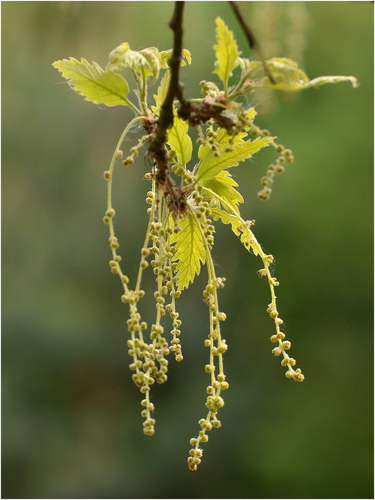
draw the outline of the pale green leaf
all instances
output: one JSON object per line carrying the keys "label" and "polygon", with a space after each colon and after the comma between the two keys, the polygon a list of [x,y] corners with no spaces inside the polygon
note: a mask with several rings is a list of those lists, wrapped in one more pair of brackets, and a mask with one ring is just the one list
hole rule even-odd
{"label": "pale green leaf", "polygon": [[155,102],[155,106],[151,106],[152,111],[156,114],[158,115],[160,111],[160,109],[164,101],[167,94],[170,80],[170,71],[166,71],[162,79],[161,80],[157,90],[157,94],[155,95],[154,96]]}
{"label": "pale green leaf", "polygon": [[276,80],[282,79],[286,81],[290,81],[300,83],[301,85],[305,85],[308,83],[309,79],[305,72],[299,68],[297,63],[291,59],[287,58],[272,58],[266,62],[272,74]]}
{"label": "pale green leaf", "polygon": [[[173,52],[173,48],[169,50],[162,51],[160,52],[161,62],[161,68],[165,68],[163,69],[169,68],[168,61],[171,57]],[[191,64],[191,55],[190,51],[186,49],[182,49],[182,53],[181,66],[185,66],[189,64]]]}
{"label": "pale green leaf", "polygon": [[216,25],[216,39],[217,43],[214,47],[216,56],[215,69],[213,73],[217,74],[225,86],[226,86],[234,68],[239,65],[238,58],[240,55],[237,45],[232,32],[228,28],[224,22],[219,16],[215,19]]}
{"label": "pale green leaf", "polygon": [[234,213],[229,213],[224,210],[213,208],[211,210],[212,217],[216,220],[220,219],[225,224],[231,224],[232,230],[240,239],[245,248],[250,252],[250,248],[256,256],[262,253],[262,250],[253,233],[250,228],[250,224],[242,219],[238,214]]}
{"label": "pale green leaf", "polygon": [[245,115],[248,120],[252,122],[253,122],[257,113],[253,107],[246,110]]}
{"label": "pale green leaf", "polygon": [[306,88],[311,87],[317,88],[323,85],[329,83],[338,83],[347,81],[351,83],[353,88],[357,88],[359,85],[358,79],[353,76],[322,76],[316,78],[312,80],[311,79]]}
{"label": "pale green leaf", "polygon": [[194,281],[195,275],[199,275],[201,267],[201,263],[204,264],[206,259],[205,245],[199,224],[196,218],[193,214],[189,213],[179,218],[179,224],[181,231],[171,234],[170,240],[171,244],[175,244],[176,251],[172,260],[177,263],[176,275],[177,281],[177,289],[181,290],[188,287],[190,283]]}
{"label": "pale green leaf", "polygon": [[251,141],[250,139],[244,141],[243,138],[246,134],[244,133],[238,134],[234,137],[234,141],[232,149],[228,151],[226,150],[230,144],[230,137],[224,129],[220,129],[217,140],[219,144],[219,156],[215,156],[214,151],[207,147],[202,145],[198,151],[198,155],[201,160],[196,172],[197,180],[200,181],[213,177],[223,170],[230,167],[237,166],[239,162],[247,159],[264,147],[268,146],[271,142],[273,138],[269,137],[257,138]]}
{"label": "pale green leaf", "polygon": [[[123,59],[126,53],[128,52],[132,52],[128,43],[124,42],[111,51],[109,55],[108,61],[108,67],[113,70],[120,71],[124,66],[128,66],[128,64],[124,64],[124,60]],[[137,54],[139,53],[134,53]]]}
{"label": "pale green leaf", "polygon": [[243,71],[246,71],[246,73],[254,73],[260,69],[260,68],[264,68],[264,63],[260,61],[255,61],[251,59],[247,58],[243,58],[239,57],[238,60],[239,65]]}
{"label": "pale green leaf", "polygon": [[192,156],[192,141],[188,133],[189,126],[187,121],[181,119],[178,116],[176,109],[174,107],[174,117],[173,126],[169,129],[168,134],[168,138],[167,143],[171,149],[175,151],[177,158],[178,164],[184,166],[189,162]]}
{"label": "pale green leaf", "polygon": [[[219,143],[220,147],[225,147],[229,146],[231,137],[226,131],[226,130],[221,128],[218,132],[217,139],[216,141]],[[207,156],[213,150],[207,146],[201,145],[198,150],[198,157],[201,161],[205,160]],[[243,139],[247,133],[243,132],[235,135],[234,138],[236,144],[243,144]]]}
{"label": "pale green leaf", "polygon": [[[304,90],[312,87],[316,88],[328,83],[336,83],[348,81],[351,83],[354,88],[359,86],[358,80],[352,76],[323,76],[310,80],[306,73],[300,69],[295,61],[285,58],[273,58],[266,62],[269,69],[276,81],[275,85],[266,77],[254,81],[255,87],[262,88],[271,88],[276,90],[289,91],[295,92]],[[253,62],[253,68],[260,69],[262,66],[262,62]]]}
{"label": "pale green leaf", "polygon": [[129,89],[128,85],[125,79],[121,76],[108,69],[104,70],[94,61],[91,66],[84,58],[79,61],[74,58],[70,58],[69,60],[65,59],[53,62],[52,66],[57,69],[68,82],[71,87],[85,97],[85,100],[98,104],[103,104],[107,106],[128,105],[129,103],[127,96]]}
{"label": "pale green leaf", "polygon": [[244,200],[241,194],[234,188],[238,186],[238,183],[234,180],[229,172],[225,170],[223,170],[214,177],[202,180],[201,185],[205,188],[209,189],[203,189],[203,194],[205,197],[212,198],[212,194],[207,190],[210,190],[221,198],[229,204],[233,211],[239,214],[238,208],[238,204],[243,202]]}
{"label": "pale green leaf", "polygon": [[148,64],[136,69],[136,70],[140,72],[146,76],[153,76],[153,82],[157,81],[159,74],[161,65],[161,61],[160,54],[157,48],[153,47],[148,48],[140,51],[139,53],[144,57]]}
{"label": "pale green leaf", "polygon": [[161,57],[157,47],[149,47],[140,51],[135,51],[131,50],[129,44],[126,42],[121,44],[113,50],[111,52],[109,56],[109,61],[108,68],[115,71],[121,71],[123,68],[128,67],[134,71],[143,75],[144,77],[153,76],[153,81],[155,81],[158,77],[161,65]]}

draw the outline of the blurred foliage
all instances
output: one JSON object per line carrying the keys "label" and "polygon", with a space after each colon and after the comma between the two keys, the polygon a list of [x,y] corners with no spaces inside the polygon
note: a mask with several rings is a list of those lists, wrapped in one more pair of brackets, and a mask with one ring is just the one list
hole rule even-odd
{"label": "blurred foliage", "polygon": [[[155,391],[157,433],[152,439],[142,435],[138,391],[131,381],[126,344],[126,312],[120,301],[120,286],[108,270],[107,228],[102,224],[106,186],[102,176],[124,124],[131,116],[127,109],[99,109],[74,94],[51,66],[52,61],[70,56],[106,64],[109,51],[126,40],[136,50],[153,45],[162,50],[172,47],[172,35],[167,26],[173,7],[171,2],[2,2],[3,345],[2,411],[3,423],[2,498],[373,498],[373,236],[373,4],[369,2],[306,2],[310,25],[305,34],[305,70],[310,77],[327,74],[355,75],[362,85],[354,91],[348,83],[307,91],[291,102],[274,98],[272,111],[261,122],[294,151],[296,162],[277,180],[269,203],[255,199],[267,160],[266,152],[235,172],[247,204],[247,218],[256,218],[256,237],[276,259],[279,307],[295,354],[307,378],[303,385],[287,382],[270,352],[273,327],[265,310],[269,301],[267,285],[255,275],[259,265],[223,227],[216,236],[215,257],[221,274],[227,277],[227,285],[221,295],[222,307],[229,317],[223,328],[229,345],[226,368],[230,387],[221,417],[223,428],[214,432],[205,448],[205,460],[197,474],[187,470],[186,454],[204,403],[208,375],[204,373],[206,311],[198,281],[182,300],[184,363],[177,366],[172,359],[169,382]],[[184,46],[192,52],[193,66],[182,71],[189,98],[198,95],[200,79],[210,79],[213,68],[214,19],[220,14],[233,31],[245,56],[250,52],[227,2],[187,2]],[[147,218],[144,198],[149,186],[142,179],[149,165],[142,157],[136,166],[117,171],[118,233],[129,269],[135,270]],[[251,23],[253,6],[242,3]]]}

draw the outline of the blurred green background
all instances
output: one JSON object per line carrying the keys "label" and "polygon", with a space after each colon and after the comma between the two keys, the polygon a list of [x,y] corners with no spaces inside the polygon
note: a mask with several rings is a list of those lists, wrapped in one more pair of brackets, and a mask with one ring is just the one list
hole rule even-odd
{"label": "blurred green background", "polygon": [[[226,226],[218,228],[214,253],[219,275],[227,276],[227,285],[221,293],[221,307],[228,315],[223,334],[227,340],[226,371],[230,385],[221,415],[222,429],[212,431],[198,473],[189,472],[186,461],[190,440],[198,431],[197,420],[205,415],[206,360],[207,310],[201,299],[205,273],[180,299],[184,361],[178,365],[171,359],[168,383],[153,390],[157,434],[151,439],[142,434],[140,395],[131,380],[126,343],[127,308],[120,302],[121,288],[117,278],[110,274],[107,227],[101,222],[106,205],[106,185],[103,177],[119,135],[132,114],[126,108],[104,108],[86,102],[69,88],[51,64],[54,60],[80,56],[105,66],[110,50],[127,40],[134,50],[156,45],[161,51],[172,47],[172,34],[167,26],[173,10],[173,2],[2,2],[2,121],[3,298],[2,397],[2,498],[373,498],[373,4],[369,2],[306,2],[299,16],[309,14],[306,32],[296,43],[297,53],[306,44],[304,67],[310,77],[330,74],[355,75],[362,85],[355,90],[347,83],[306,91],[293,100],[273,100],[273,108],[258,121],[295,152],[295,163],[276,181],[270,202],[257,201],[256,193],[270,158],[266,151],[234,171],[245,199],[244,217],[256,219],[255,233],[266,250],[275,256],[280,311],[293,352],[307,379],[302,385],[286,380],[278,359],[271,355],[273,326],[265,310],[270,299],[267,284],[255,275],[262,262],[247,253]],[[184,46],[192,52],[193,65],[182,70],[188,97],[198,97],[200,79],[213,79],[214,18],[220,14],[235,33],[244,56],[251,54],[227,2],[186,2]],[[145,203],[147,164],[142,157],[135,166],[117,169],[115,201],[118,234],[129,273],[134,278],[146,224]],[[288,24],[288,2],[242,4],[250,23],[267,48],[267,30],[276,43],[299,30],[304,18]],[[258,111],[269,101],[264,96]]]}

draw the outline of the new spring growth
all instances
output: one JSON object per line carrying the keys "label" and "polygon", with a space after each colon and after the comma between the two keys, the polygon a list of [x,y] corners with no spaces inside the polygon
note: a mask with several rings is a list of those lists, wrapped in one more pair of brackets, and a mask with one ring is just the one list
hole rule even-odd
{"label": "new spring growth", "polygon": [[[207,283],[203,291],[203,299],[207,307],[207,338],[201,340],[208,357],[202,368],[207,375],[206,400],[202,405],[205,416],[199,420],[197,437],[191,438],[188,467],[195,471],[203,458],[203,444],[207,443],[212,429],[222,427],[218,417],[225,404],[223,394],[229,387],[224,368],[224,358],[229,345],[224,337],[231,333],[231,320],[219,306],[219,293],[225,284],[225,277],[217,277],[212,252],[215,242],[215,227],[221,222],[229,227],[247,251],[263,261],[258,275],[268,282],[271,299],[267,311],[276,329],[270,340],[274,346],[272,353],[280,358],[286,377],[301,382],[305,377],[290,354],[291,345],[282,330],[283,322],[277,309],[275,289],[280,284],[270,271],[274,258],[264,252],[253,231],[254,221],[242,217],[240,207],[244,201],[232,172],[242,163],[253,169],[252,157],[261,149],[271,146],[276,156],[261,179],[260,199],[268,200],[276,177],[294,160],[292,151],[279,143],[269,130],[260,128],[256,123],[256,110],[246,103],[253,102],[258,89],[267,88],[294,92],[328,83],[348,81],[357,86],[355,77],[321,77],[310,80],[294,61],[284,58],[256,61],[242,57],[232,32],[219,16],[216,20],[216,42],[213,48],[215,83],[207,80],[201,81],[201,94],[195,99],[186,99],[180,75],[191,62],[191,54],[182,44],[184,2],[175,2],[175,10],[170,25],[174,32],[174,48],[162,51],[152,46],[136,52],[125,42],[112,50],[105,68],[84,59],[64,59],[53,63],[72,88],[93,103],[108,106],[127,106],[135,116],[126,125],[118,140],[108,168],[103,174],[107,189],[107,205],[102,219],[109,231],[109,270],[119,278],[121,301],[127,309],[127,344],[133,381],[141,394],[141,413],[144,434],[151,436],[155,431],[155,407],[150,395],[153,385],[167,382],[170,353],[179,362],[183,361],[182,346],[182,321],[178,309],[178,302],[184,290],[191,285],[204,267]],[[124,270],[129,265],[121,259],[113,199],[113,188],[116,170],[121,165],[139,170],[140,181],[146,180],[145,208],[147,225],[136,276],[130,279]],[[141,309],[146,291],[154,298],[153,308]],[[144,174],[144,164],[139,168],[139,160],[143,157],[149,161],[150,169]],[[197,155],[193,149],[192,128],[197,129]],[[146,272],[154,289],[143,287]],[[135,140],[135,129],[143,129],[143,135]],[[122,196],[128,198],[125,184],[122,188]],[[129,217],[139,217],[130,209]],[[250,41],[249,27],[244,29]],[[236,5],[237,18],[242,21]],[[133,240],[130,233],[126,241]],[[158,80],[158,86],[150,88]]]}

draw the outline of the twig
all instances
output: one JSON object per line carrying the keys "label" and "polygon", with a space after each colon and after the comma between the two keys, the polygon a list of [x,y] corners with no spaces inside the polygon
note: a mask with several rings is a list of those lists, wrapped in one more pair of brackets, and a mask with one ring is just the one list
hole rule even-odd
{"label": "twig", "polygon": [[[235,130],[236,124],[232,119],[224,114],[226,104],[220,96],[213,102],[204,101],[198,105],[184,98],[184,87],[179,78],[182,55],[183,21],[184,1],[175,1],[173,16],[169,23],[169,27],[173,30],[174,36],[172,56],[169,61],[171,76],[166,96],[160,110],[160,118],[155,122],[149,122],[145,121],[144,126],[152,138],[148,150],[155,162],[157,168],[156,181],[158,188],[163,191],[165,196],[169,198],[169,207],[173,214],[183,213],[186,209],[185,199],[186,193],[180,188],[176,188],[175,183],[170,174],[168,154],[166,147],[168,129],[173,125],[173,102],[176,97],[180,103],[178,114],[182,119],[188,121],[189,125],[193,127],[213,119],[219,126],[228,130],[228,132]],[[251,38],[253,44],[254,37]]]}
{"label": "twig", "polygon": [[250,48],[258,52],[264,67],[265,73],[273,85],[277,83],[275,79],[271,73],[267,65],[264,55],[258,42],[248,24],[246,20],[242,14],[236,1],[228,1],[238,21],[241,26],[248,41]]}
{"label": "twig", "polygon": [[173,51],[169,63],[171,74],[168,90],[160,111],[160,117],[156,123],[153,133],[153,139],[149,147],[149,152],[153,157],[156,163],[157,169],[156,181],[158,188],[163,190],[166,196],[170,197],[170,208],[175,212],[179,212],[184,211],[185,207],[182,190],[175,188],[173,179],[170,177],[168,154],[165,146],[167,139],[167,129],[173,125],[173,101],[176,96],[183,103],[183,86],[179,80],[179,73],[182,56],[183,17],[184,1],[176,1],[173,15],[169,25],[174,33]]}
{"label": "twig", "polygon": [[183,28],[182,24],[183,20],[184,1],[176,1],[173,16],[168,26],[173,30],[174,34],[173,50],[172,55],[168,62],[170,67],[171,75],[167,94],[161,108],[160,118],[158,123],[161,128],[167,127],[166,129],[173,124],[173,101],[176,96],[181,103],[183,102],[183,86],[179,79],[180,66],[182,58],[182,46]]}

